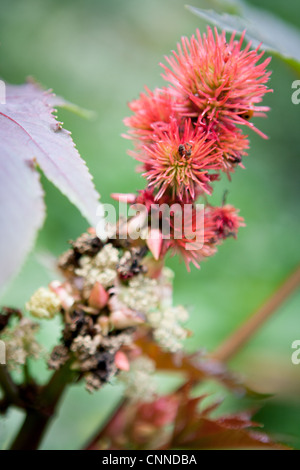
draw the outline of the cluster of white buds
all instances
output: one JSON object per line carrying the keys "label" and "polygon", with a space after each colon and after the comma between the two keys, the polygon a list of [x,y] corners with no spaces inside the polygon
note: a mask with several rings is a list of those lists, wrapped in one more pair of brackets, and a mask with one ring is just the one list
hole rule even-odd
{"label": "cluster of white buds", "polygon": [[80,267],[75,270],[76,275],[83,277],[86,287],[93,287],[97,281],[105,288],[112,286],[117,276],[117,266],[119,262],[119,251],[110,244],[106,244],[96,256],[92,257],[88,256],[84,256],[80,258],[79,263]]}
{"label": "cluster of white buds", "polygon": [[110,241],[104,244],[92,233],[83,235],[72,244],[72,248],[61,257],[59,264],[66,278],[66,282],[53,281],[48,288],[40,288],[25,306],[33,316],[43,319],[50,319],[60,311],[64,322],[61,343],[54,348],[48,363],[50,368],[57,370],[70,359],[72,369],[79,372],[84,380],[89,391],[97,390],[105,383],[109,382],[117,373],[125,383],[128,396],[137,398],[152,399],[154,391],[154,383],[150,379],[155,369],[153,361],[143,356],[138,358],[133,354],[137,330],[141,325],[149,338],[154,339],[163,349],[174,352],[182,348],[182,341],[188,336],[182,325],[187,319],[187,311],[182,307],[173,307],[173,293],[172,289],[173,271],[155,264],[147,255],[148,249],[140,246],[129,246],[118,241]]}
{"label": "cluster of white buds", "polygon": [[153,334],[154,338],[161,346],[164,349],[171,352],[175,352],[182,349],[182,341],[187,338],[187,331],[180,325],[188,320],[188,313],[181,305],[176,307],[170,307],[160,310],[154,311],[148,314],[147,318],[150,325],[153,329]]}
{"label": "cluster of white buds", "polygon": [[96,353],[97,349],[101,342],[101,337],[102,336],[98,335],[93,338],[90,338],[92,337],[88,335],[83,337],[81,336],[77,337],[74,341],[71,347],[71,351],[80,354],[84,355],[82,356],[89,355],[93,355]]}
{"label": "cluster of white buds", "polygon": [[52,291],[48,288],[41,287],[34,293],[30,300],[26,304],[26,308],[30,313],[34,317],[42,319],[51,319],[59,312],[61,307],[61,303],[60,299],[56,293]]}
{"label": "cluster of white buds", "polygon": [[16,369],[25,364],[28,358],[38,359],[43,351],[42,348],[36,340],[35,336],[39,329],[39,325],[38,325],[27,318],[23,318],[12,328],[7,327],[2,333],[1,336],[5,341],[8,367],[11,369]]}
{"label": "cluster of white buds", "polygon": [[164,349],[171,352],[175,352],[182,349],[182,341],[187,338],[187,332],[182,326],[188,319],[188,314],[185,308],[181,306],[172,307],[172,284],[173,272],[169,269],[165,268],[158,280],[150,278],[142,274],[139,275],[130,280],[128,286],[122,288],[119,295],[119,299],[129,308],[143,314],[146,322],[153,330],[153,337],[160,345]]}
{"label": "cluster of white buds", "polygon": [[122,287],[118,296],[121,301],[129,308],[136,311],[146,314],[153,309],[158,308],[159,304],[159,292],[158,283],[155,279],[151,279],[143,274],[139,274],[138,276],[132,278],[129,282],[128,287]]}
{"label": "cluster of white buds", "polygon": [[119,374],[118,378],[125,386],[125,396],[129,398],[134,401],[138,401],[140,400],[144,402],[148,401],[152,401],[155,395],[156,389],[156,385],[154,380],[155,366],[154,362],[146,356],[141,356],[130,362],[130,369],[128,372],[123,371]]}

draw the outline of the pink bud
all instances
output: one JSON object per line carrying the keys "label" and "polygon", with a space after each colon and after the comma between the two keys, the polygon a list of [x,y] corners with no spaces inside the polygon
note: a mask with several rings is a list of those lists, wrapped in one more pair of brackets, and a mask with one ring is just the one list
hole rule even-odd
{"label": "pink bud", "polygon": [[91,292],[89,299],[89,304],[90,306],[98,309],[102,309],[107,303],[109,298],[109,294],[108,293],[104,288],[101,283],[97,282],[96,282]]}
{"label": "pink bud", "polygon": [[119,370],[128,371],[130,370],[130,366],[129,361],[126,355],[122,351],[118,351],[115,356],[115,364]]}
{"label": "pink bud", "polygon": [[137,195],[130,193],[125,194],[127,193],[121,194],[123,193],[112,193],[111,196],[111,198],[117,201],[124,203],[131,204],[135,203]]}
{"label": "pink bud", "polygon": [[52,281],[49,285],[49,289],[56,294],[59,298],[61,302],[62,307],[67,310],[74,304],[74,298],[68,293],[66,287],[58,281]]}
{"label": "pink bud", "polygon": [[158,260],[160,256],[162,247],[163,239],[162,232],[158,229],[150,229],[149,234],[147,240],[147,245],[151,252],[155,260]]}
{"label": "pink bud", "polygon": [[104,336],[107,336],[110,328],[109,321],[108,317],[103,315],[102,315],[98,318],[97,322],[100,327],[101,327],[101,331]]}
{"label": "pink bud", "polygon": [[110,316],[110,320],[112,324],[115,328],[122,329],[138,325],[144,323],[144,319],[136,312],[132,311],[128,309],[124,309],[120,310],[117,310],[112,312]]}

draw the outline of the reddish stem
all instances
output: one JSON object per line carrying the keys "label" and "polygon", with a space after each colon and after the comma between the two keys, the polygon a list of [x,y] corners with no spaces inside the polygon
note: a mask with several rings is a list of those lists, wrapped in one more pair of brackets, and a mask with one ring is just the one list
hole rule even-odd
{"label": "reddish stem", "polygon": [[213,358],[221,362],[226,362],[232,358],[252,337],[258,330],[279,308],[297,289],[300,285],[300,267],[298,267],[269,299],[261,308],[257,311],[240,327],[223,342],[213,354]]}
{"label": "reddish stem", "polygon": [[107,432],[114,427],[114,423],[118,421],[119,417],[123,412],[124,408],[127,406],[128,402],[129,401],[125,399],[121,401],[121,402],[113,412],[112,414],[107,421],[105,425],[101,427],[100,431],[96,432],[95,436],[92,439],[84,448],[83,450],[99,450],[99,443],[101,439],[107,437]]}

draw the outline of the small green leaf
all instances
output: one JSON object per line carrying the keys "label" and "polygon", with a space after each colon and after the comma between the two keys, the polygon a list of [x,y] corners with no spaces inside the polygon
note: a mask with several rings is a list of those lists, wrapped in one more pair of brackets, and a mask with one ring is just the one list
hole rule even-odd
{"label": "small green leaf", "polygon": [[54,99],[54,106],[57,106],[73,113],[77,115],[82,118],[90,120],[95,119],[97,115],[95,111],[89,110],[81,107],[75,104],[65,100],[62,98],[58,96],[57,95]]}

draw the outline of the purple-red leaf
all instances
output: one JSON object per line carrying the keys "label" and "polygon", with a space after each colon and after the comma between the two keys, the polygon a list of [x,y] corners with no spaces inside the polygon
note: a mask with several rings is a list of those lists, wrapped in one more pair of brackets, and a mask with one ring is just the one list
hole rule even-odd
{"label": "purple-red leaf", "polygon": [[[94,187],[91,176],[84,162],[76,149],[69,132],[63,129],[53,114],[52,104],[55,103],[55,97],[49,92],[42,91],[36,84],[29,83],[21,86],[8,85],[6,89],[6,105],[1,106],[0,111],[1,122],[0,131],[1,132],[3,119],[8,121],[7,131],[20,147],[20,157],[24,160],[22,149],[24,144],[31,149],[31,160],[37,163],[50,181],[76,205],[91,225],[95,225],[99,196]],[[15,139],[16,127],[22,131]]]}
{"label": "purple-red leaf", "polygon": [[1,218],[0,253],[1,257],[0,270],[0,287],[5,282],[17,271],[33,243],[36,232],[42,224],[44,216],[44,207],[42,199],[42,191],[36,166],[40,167],[48,179],[75,204],[91,225],[96,225],[99,196],[93,185],[91,176],[84,162],[76,149],[69,132],[63,129],[53,114],[52,106],[55,101],[55,97],[52,93],[44,91],[32,82],[21,86],[11,85],[6,85],[6,104],[0,104],[0,182]]}
{"label": "purple-red leaf", "polygon": [[238,414],[212,419],[209,415],[208,410],[200,411],[198,406],[205,397],[190,398],[190,386],[183,386],[177,393],[179,405],[172,436],[169,441],[163,448],[173,448],[207,450],[234,449],[286,450],[289,448],[274,442],[267,434],[253,429],[261,425],[251,421],[251,414],[245,412]]}
{"label": "purple-red leaf", "polygon": [[12,150],[14,147],[14,141],[9,142],[3,137],[1,142],[0,167],[1,182],[0,187],[0,267],[0,287],[4,285],[18,270],[23,261],[24,257],[33,245],[37,231],[43,223],[45,211],[43,199],[43,192],[39,180],[39,174],[27,163],[18,158],[16,147],[15,152],[12,156]]}
{"label": "purple-red leaf", "polygon": [[162,350],[159,345],[147,336],[145,334],[136,340],[136,344],[144,354],[154,362],[157,370],[164,371],[169,371],[182,373],[190,382],[195,383],[205,380],[210,379],[216,380],[231,389],[243,394],[249,391],[246,388],[241,382],[239,378],[235,376],[227,369],[225,365],[206,356],[200,351],[194,354],[188,355],[183,351],[173,353]]}
{"label": "purple-red leaf", "polygon": [[200,405],[206,396],[191,398],[191,385],[185,385],[172,394],[157,398],[149,403],[136,403],[124,401],[104,427],[86,448],[86,450],[126,450],[130,449],[143,450],[153,449],[162,450],[180,449],[213,450],[223,449],[227,450],[236,449],[279,450],[289,450],[286,446],[276,443],[266,434],[255,429],[260,426],[251,420],[251,413],[244,412],[212,419],[210,415],[219,405],[211,406],[201,411]]}

